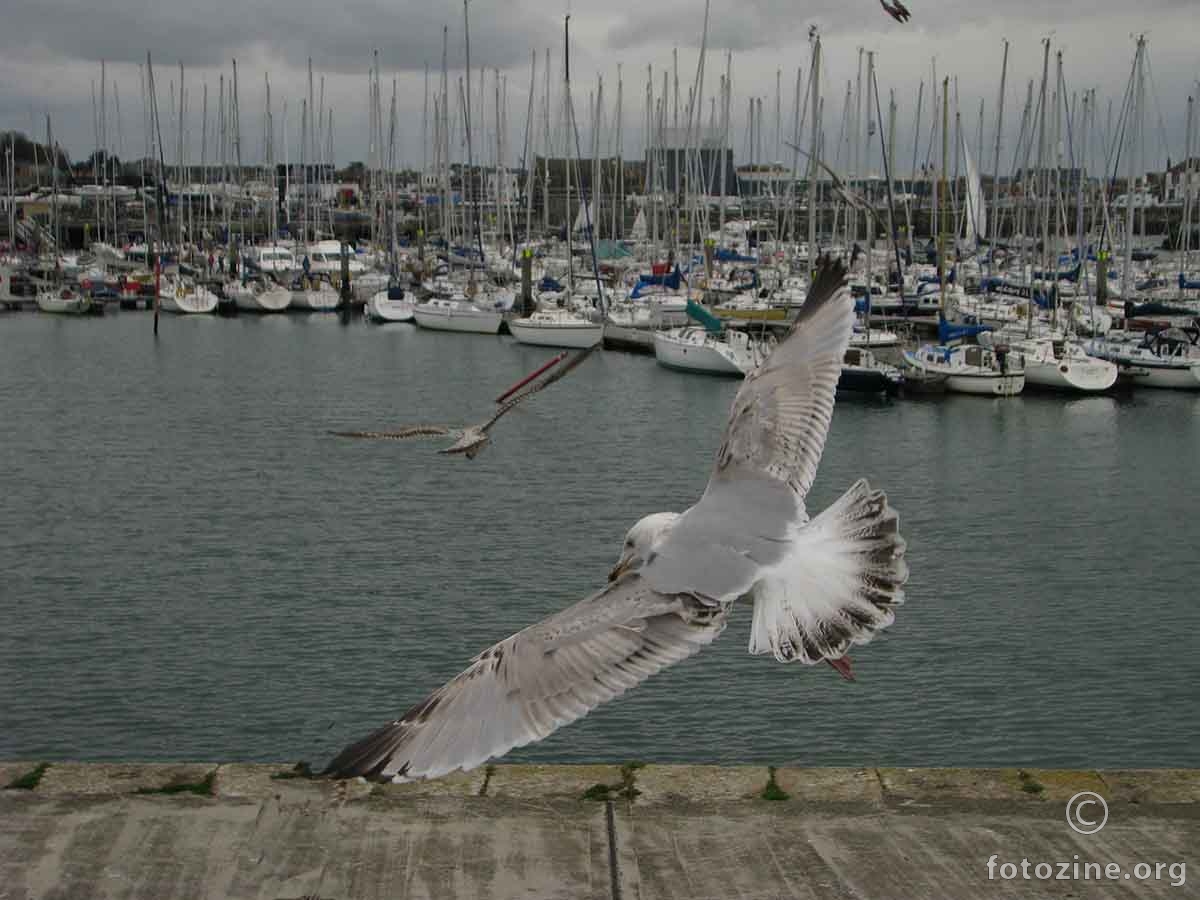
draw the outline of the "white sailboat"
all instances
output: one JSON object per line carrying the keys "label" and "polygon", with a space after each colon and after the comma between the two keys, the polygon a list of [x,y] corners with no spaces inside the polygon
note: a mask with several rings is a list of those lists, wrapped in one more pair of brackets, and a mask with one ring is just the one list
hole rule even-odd
{"label": "white sailboat", "polygon": [[259,313],[269,313],[285,311],[290,307],[292,292],[287,288],[272,282],[266,284],[254,280],[245,282],[234,280],[225,285],[225,294],[234,301],[239,311]]}
{"label": "white sailboat", "polygon": [[696,325],[656,332],[654,336],[655,356],[660,365],[684,371],[737,376],[743,376],[760,364],[770,352],[769,342],[757,340],[745,332],[727,329],[720,332],[712,332]]}
{"label": "white sailboat", "polygon": [[896,332],[880,328],[873,328],[865,321],[865,314],[857,319],[854,325],[849,346],[859,348],[880,349],[894,347],[900,343],[900,337]]}
{"label": "white sailboat", "polygon": [[380,290],[373,294],[366,303],[365,311],[367,316],[374,321],[381,322],[410,322],[414,320],[415,304],[411,295],[399,288]]}
{"label": "white sailboat", "polygon": [[40,311],[55,314],[76,315],[87,314],[93,312],[93,301],[80,291],[65,286],[59,289],[45,290],[37,292],[36,301]]}
{"label": "white sailboat", "polygon": [[995,396],[1013,396],[1022,392],[1025,385],[1024,361],[1018,353],[1000,351],[976,345],[961,346],[925,345],[915,350],[905,351],[902,358],[905,368],[910,371],[918,382],[927,383],[943,382],[947,390],[960,393]]}
{"label": "white sailboat", "polygon": [[329,282],[323,279],[314,279],[304,276],[294,284],[290,292],[290,309],[306,312],[326,312],[338,310],[340,302],[340,294]]}
{"label": "white sailboat", "polygon": [[503,318],[501,312],[483,309],[470,302],[465,296],[460,295],[454,299],[432,298],[414,307],[413,311],[416,322],[420,327],[434,330],[498,335]]}
{"label": "white sailboat", "polygon": [[602,323],[592,321],[583,315],[567,307],[535,310],[529,317],[509,320],[508,329],[519,342],[532,345],[584,349],[594,346],[603,339],[604,327]]}
{"label": "white sailboat", "polygon": [[159,291],[160,308],[165,311],[177,314],[210,314],[216,311],[220,299],[212,292],[188,278],[178,277],[176,278],[163,278]]}
{"label": "white sailboat", "polygon": [[1089,352],[1116,364],[1122,376],[1129,378],[1136,385],[1155,388],[1193,390],[1200,390],[1200,327],[1193,329],[1170,328],[1153,334],[1147,334],[1141,343],[1134,344],[1098,338],[1085,344]]}
{"label": "white sailboat", "polygon": [[[1013,338],[1007,342],[1007,346],[1023,356],[1026,384],[1036,387],[1081,393],[1098,393],[1112,389],[1118,377],[1118,367],[1112,362],[1092,355],[1079,343],[1060,334]],[[987,344],[994,340],[993,332],[979,335],[980,342]]]}

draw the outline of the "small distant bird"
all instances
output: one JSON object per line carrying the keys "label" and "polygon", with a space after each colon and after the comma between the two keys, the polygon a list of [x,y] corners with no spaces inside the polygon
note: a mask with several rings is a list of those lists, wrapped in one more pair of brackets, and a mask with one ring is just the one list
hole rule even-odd
{"label": "small distant bird", "polygon": [[[861,195],[849,188],[832,168],[821,159],[816,158],[815,163],[829,175],[831,189],[848,205],[878,221],[878,218],[870,205]],[[784,144],[809,159],[813,159],[812,155],[794,144],[785,141]]]}
{"label": "small distant bird", "polygon": [[548,376],[504,401],[490,417],[480,424],[461,426],[427,425],[415,425],[392,431],[329,431],[334,436],[367,439],[400,440],[412,438],[445,436],[454,438],[454,444],[437,452],[441,454],[452,455],[461,454],[472,460],[490,443],[490,430],[502,416],[532,396],[572,371],[598,348],[598,344],[575,355],[566,361]]}
{"label": "small distant bird", "polygon": [[[736,602],[753,603],[749,652],[809,665],[826,661],[848,678],[850,647],[867,643],[893,622],[908,574],[896,511],[861,479],[822,513],[810,518],[806,503],[832,419],[836,386],[853,328],[854,310],[843,263],[823,255],[807,299],[787,336],[738,389],[704,496],[683,513],[653,513],[632,525],[606,586],[572,606],[522,630],[476,656],[461,674],[373,733],[343,749],[326,768],[324,775],[405,781],[471,769],[514,748],[535,742],[711,644],[723,631]],[[394,678],[384,663],[366,676],[377,685]],[[682,680],[684,691],[708,689]]]}
{"label": "small distant bird", "polygon": [[880,0],[881,5],[884,10],[897,21],[901,23],[907,22],[911,15],[908,9],[898,0],[894,0],[889,4],[888,0]]}

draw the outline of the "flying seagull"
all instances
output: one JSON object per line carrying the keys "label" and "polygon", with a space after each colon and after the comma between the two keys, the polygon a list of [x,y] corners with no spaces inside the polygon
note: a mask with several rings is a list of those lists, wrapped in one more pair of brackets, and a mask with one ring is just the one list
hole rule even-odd
{"label": "flying seagull", "polygon": [[846,204],[867,215],[878,224],[879,219],[871,205],[858,193],[847,186],[838,173],[820,158],[815,158],[808,152],[792,143],[785,141],[785,145],[809,159],[814,160],[816,164],[829,175],[831,188]]}
{"label": "flying seagull", "polygon": [[844,264],[823,255],[808,298],[789,333],[766,360],[746,378],[735,397],[707,488],[698,502],[683,513],[657,513],[641,519],[628,531],[621,554],[605,588],[476,655],[467,669],[393,721],[341,751],[325,770],[327,775],[405,781],[468,770],[518,747],[541,739],[711,643],[721,634],[738,599],[753,603],[749,651],[789,662],[844,661],[851,645],[864,644],[892,623],[908,575],[896,511],[861,479],[823,513],[810,520],[805,505],[832,417],[836,385],[855,319]]}
{"label": "flying seagull", "polygon": [[897,21],[901,23],[906,23],[911,15],[908,9],[898,0],[894,0],[889,4],[888,0],[880,0],[881,5],[885,11]]}
{"label": "flying seagull", "polygon": [[427,425],[415,425],[392,431],[329,431],[334,436],[369,439],[401,440],[410,438],[446,436],[454,439],[454,444],[437,452],[443,454],[462,454],[471,460],[491,442],[490,430],[502,416],[532,396],[572,371],[598,348],[597,344],[574,355],[545,378],[505,400],[488,419],[480,424],[461,426]]}

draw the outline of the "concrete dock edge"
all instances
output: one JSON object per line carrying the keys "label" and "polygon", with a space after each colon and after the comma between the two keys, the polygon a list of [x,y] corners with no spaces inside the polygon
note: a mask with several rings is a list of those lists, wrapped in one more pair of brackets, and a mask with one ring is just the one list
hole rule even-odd
{"label": "concrete dock edge", "polygon": [[[1179,769],[1098,771],[1029,769],[815,768],[748,766],[601,765],[575,766],[495,765],[433,781],[394,786],[316,778],[292,764],[85,763],[0,760],[0,900],[100,898],[261,898],[265,900],[448,897],[724,898],[728,897],[883,898],[1029,896],[1054,886],[996,877],[996,864],[1072,860],[1134,868],[1140,863],[1188,864],[1200,861],[1200,771]],[[1073,880],[1072,896],[1178,897],[1186,892],[1161,870],[1155,879]],[[1067,825],[1065,804],[1083,791],[1104,800],[1109,818],[1103,831],[1085,836]]]}

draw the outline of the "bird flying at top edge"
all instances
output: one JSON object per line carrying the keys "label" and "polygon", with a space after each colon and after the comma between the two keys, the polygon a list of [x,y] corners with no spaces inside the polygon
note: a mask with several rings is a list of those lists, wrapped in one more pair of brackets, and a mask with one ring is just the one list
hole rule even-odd
{"label": "bird flying at top edge", "polygon": [[606,586],[568,608],[514,634],[476,656],[467,669],[394,720],[339,752],[323,774],[405,782],[473,768],[518,747],[535,742],[710,644],[722,633],[737,602],[752,603],[749,650],[785,662],[830,662],[847,674],[849,647],[866,643],[892,623],[908,576],[897,513],[862,479],[829,507],[811,520],[804,504],[828,433],[842,361],[855,317],[843,263],[822,256],[806,302],[784,341],[739,386],[703,497],[683,513],[658,513],[641,518],[627,533],[620,556]]}
{"label": "bird flying at top edge", "polygon": [[901,23],[906,23],[912,15],[900,0],[894,0],[890,3],[886,0],[880,0],[881,5],[884,10],[897,21]]}
{"label": "bird flying at top edge", "polygon": [[414,425],[391,431],[329,431],[334,436],[368,439],[399,440],[420,437],[448,436],[454,439],[454,443],[449,447],[439,450],[440,454],[454,455],[461,454],[472,460],[491,442],[490,430],[502,416],[532,396],[571,372],[598,348],[597,344],[576,354],[557,367],[551,374],[505,400],[488,419],[478,424],[462,426],[428,425]]}

